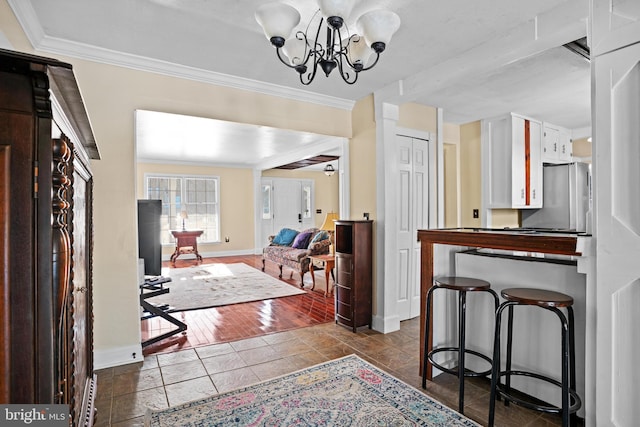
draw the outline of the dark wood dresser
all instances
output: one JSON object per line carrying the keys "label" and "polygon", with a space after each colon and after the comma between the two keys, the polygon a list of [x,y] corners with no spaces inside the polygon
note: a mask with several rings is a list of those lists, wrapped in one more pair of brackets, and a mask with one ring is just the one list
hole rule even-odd
{"label": "dark wood dresser", "polygon": [[93,183],[89,160],[99,158],[92,130],[71,65],[55,60],[0,49],[0,261],[2,265],[0,276],[0,403],[69,404],[72,427],[93,425],[96,380],[93,372],[92,303],[92,201]]}
{"label": "dark wood dresser", "polygon": [[354,333],[358,327],[367,325],[371,328],[372,310],[372,225],[373,221],[369,220],[352,221],[338,220],[335,223],[335,257],[336,279],[335,285],[336,315],[336,322],[351,327]]}

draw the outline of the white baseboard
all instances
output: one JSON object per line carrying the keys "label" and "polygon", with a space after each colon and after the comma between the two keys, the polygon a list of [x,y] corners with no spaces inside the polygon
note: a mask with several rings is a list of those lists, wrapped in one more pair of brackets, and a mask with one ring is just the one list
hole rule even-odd
{"label": "white baseboard", "polygon": [[[219,257],[232,256],[251,255],[255,255],[256,251],[253,249],[247,249],[243,250],[227,251],[205,252],[200,252],[201,257]],[[195,254],[184,254],[179,257],[180,260],[187,259],[194,259],[196,258]],[[169,261],[171,256],[170,254],[162,256],[162,261]],[[262,250],[258,253],[261,254]]]}
{"label": "white baseboard", "polygon": [[144,358],[142,354],[142,347],[140,343],[136,345],[100,350],[94,350],[94,370],[96,370],[134,363],[142,362]]}
{"label": "white baseboard", "polygon": [[386,318],[376,315],[372,316],[372,329],[379,332],[384,333],[388,333],[396,331],[400,329],[400,323],[399,316],[396,315],[387,317]]}

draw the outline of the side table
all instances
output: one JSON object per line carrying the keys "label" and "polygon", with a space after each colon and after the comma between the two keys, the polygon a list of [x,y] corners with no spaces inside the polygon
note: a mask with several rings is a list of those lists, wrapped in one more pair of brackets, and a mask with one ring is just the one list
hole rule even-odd
{"label": "side table", "polygon": [[[333,270],[335,266],[335,256],[330,254],[323,254],[321,255],[316,255],[310,256],[310,268],[313,269],[313,265],[314,261],[321,262],[324,268],[326,283],[325,294],[325,298],[328,294],[329,290],[329,277],[330,273],[334,283],[330,290],[332,295],[335,285],[335,278]],[[315,276],[311,270],[312,283],[313,281],[312,291],[315,287]]]}
{"label": "side table", "polygon": [[196,259],[201,262],[202,258],[198,252],[197,247],[197,238],[203,234],[203,230],[172,230],[171,232],[176,240],[176,247],[174,252],[169,259],[173,266],[177,258],[182,254],[192,253],[196,255]]}

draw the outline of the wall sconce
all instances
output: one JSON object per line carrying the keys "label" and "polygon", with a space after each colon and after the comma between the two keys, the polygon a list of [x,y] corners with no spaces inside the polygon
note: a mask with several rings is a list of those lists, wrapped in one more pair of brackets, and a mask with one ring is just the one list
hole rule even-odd
{"label": "wall sconce", "polygon": [[330,176],[332,176],[335,172],[335,171],[334,167],[330,164],[329,164],[325,166],[324,171],[325,175]]}

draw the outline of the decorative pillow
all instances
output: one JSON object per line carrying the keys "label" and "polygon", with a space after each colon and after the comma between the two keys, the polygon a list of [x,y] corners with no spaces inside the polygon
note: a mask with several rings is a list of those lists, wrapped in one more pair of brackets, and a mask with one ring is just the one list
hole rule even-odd
{"label": "decorative pillow", "polygon": [[315,234],[310,243],[314,243],[324,240],[331,238],[328,232],[324,230],[321,230]]}
{"label": "decorative pillow", "polygon": [[273,243],[279,245],[290,246],[293,241],[298,234],[298,231],[292,229],[286,228],[282,228],[273,240]]}
{"label": "decorative pillow", "polygon": [[316,254],[328,253],[331,243],[330,239],[325,239],[314,243],[310,243],[308,249],[311,253]]}
{"label": "decorative pillow", "polygon": [[309,242],[311,239],[313,233],[311,232],[301,232],[296,236],[294,241],[292,245],[293,248],[302,249],[306,249],[309,244]]}

